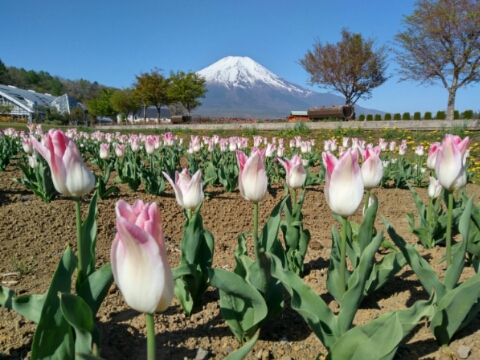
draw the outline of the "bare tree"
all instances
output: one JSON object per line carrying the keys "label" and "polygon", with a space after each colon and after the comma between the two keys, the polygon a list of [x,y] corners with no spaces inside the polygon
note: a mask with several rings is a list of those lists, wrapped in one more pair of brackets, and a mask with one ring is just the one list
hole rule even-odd
{"label": "bare tree", "polygon": [[397,61],[402,68],[398,71],[401,76],[400,81],[413,80],[425,85],[434,85],[439,82],[448,90],[447,115],[447,120],[453,120],[456,91],[461,87],[480,80],[480,0],[419,0],[412,15],[404,17],[403,22],[406,29],[396,35],[395,41],[403,50],[395,50]]}
{"label": "bare tree", "polygon": [[374,50],[375,42],[373,39],[363,39],[362,35],[349,32],[346,28],[341,31],[342,41],[335,44],[326,43],[324,46],[318,39],[315,43],[313,51],[308,51],[304,58],[300,60],[300,64],[310,75],[309,83],[319,85],[320,87],[337,91],[344,95],[346,104],[355,104],[358,99],[366,99],[371,98],[373,89],[383,84],[389,78],[385,75],[386,69],[386,56],[388,50],[384,45]]}

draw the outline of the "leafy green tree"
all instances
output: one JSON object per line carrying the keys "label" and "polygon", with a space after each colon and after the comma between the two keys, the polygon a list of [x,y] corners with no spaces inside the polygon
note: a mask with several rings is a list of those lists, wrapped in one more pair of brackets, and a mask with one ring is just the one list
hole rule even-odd
{"label": "leafy green tree", "polygon": [[453,120],[456,91],[461,87],[480,80],[480,2],[476,0],[418,0],[413,14],[405,17],[403,21],[406,29],[396,35],[395,40],[402,50],[396,50],[397,61],[402,68],[398,71],[401,76],[400,81],[411,80],[427,85],[435,85],[440,83],[448,91],[447,114],[447,120]]}
{"label": "leafy green tree", "polygon": [[137,99],[144,107],[144,119],[146,122],[146,107],[153,104],[157,109],[157,120],[160,120],[160,110],[162,106],[169,105],[171,101],[168,95],[168,89],[170,85],[170,79],[166,78],[160,73],[162,69],[155,68],[149,73],[143,73],[139,75],[136,75],[135,91],[134,93]]}
{"label": "leafy green tree", "polygon": [[175,72],[171,71],[170,73],[171,85],[169,89],[169,95],[173,102],[177,102],[183,105],[187,111],[189,116],[193,109],[201,105],[201,102],[198,101],[199,98],[204,98],[207,91],[206,86],[206,79],[193,72],[186,73],[182,71]]}
{"label": "leafy green tree", "polygon": [[0,60],[0,84],[9,84],[9,73],[7,68],[1,59]]}
{"label": "leafy green tree", "polygon": [[129,113],[135,114],[138,110],[140,108],[140,104],[138,100],[134,95],[133,89],[125,89],[123,90],[116,90],[112,95],[110,100],[113,107],[117,112],[124,114],[126,118]]}
{"label": "leafy green tree", "polygon": [[361,34],[351,33],[346,28],[341,31],[342,40],[335,44],[326,43],[324,46],[318,39],[314,45],[313,52],[309,50],[304,58],[300,60],[300,64],[310,75],[309,83],[318,85],[319,87],[339,92],[344,95],[346,104],[354,105],[359,99],[371,99],[373,89],[381,85],[387,81],[386,68],[387,47],[382,46],[375,49],[375,41],[371,39],[364,39]]}
{"label": "leafy green tree", "polygon": [[116,111],[112,105],[111,100],[114,90],[109,88],[101,88],[99,91],[99,97],[89,100],[87,106],[89,112],[94,118],[98,116],[102,117],[107,116],[114,116],[116,113]]}

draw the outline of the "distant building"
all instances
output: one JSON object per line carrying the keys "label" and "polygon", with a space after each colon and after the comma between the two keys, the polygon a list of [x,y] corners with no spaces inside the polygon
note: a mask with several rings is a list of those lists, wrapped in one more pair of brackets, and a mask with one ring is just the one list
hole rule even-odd
{"label": "distant building", "polygon": [[59,96],[54,96],[50,94],[40,93],[30,90],[20,89],[14,86],[8,85],[0,85],[0,105],[9,105],[13,106],[12,110],[7,114],[12,116],[26,118],[31,122],[34,117],[38,107],[55,107],[59,113],[66,113],[70,114],[73,107],[78,107],[84,110],[84,106],[66,94]]}
{"label": "distant building", "polygon": [[[139,111],[133,114],[129,114],[126,119],[129,122],[141,122],[145,120],[144,114],[144,110],[142,106]],[[149,106],[146,110],[146,118],[147,122],[152,121],[157,121],[158,117],[158,112],[156,106]],[[160,113],[160,122],[169,122],[171,115],[169,109],[166,107],[162,107]]]}

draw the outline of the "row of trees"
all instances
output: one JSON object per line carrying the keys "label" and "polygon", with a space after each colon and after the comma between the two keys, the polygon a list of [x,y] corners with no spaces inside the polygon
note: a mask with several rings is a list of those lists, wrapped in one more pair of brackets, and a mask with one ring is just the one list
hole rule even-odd
{"label": "row of trees", "polygon": [[[398,72],[401,81],[411,80],[426,85],[442,85],[448,92],[447,119],[453,120],[456,92],[460,88],[480,81],[480,0],[417,0],[413,14],[404,17],[403,24],[405,29],[396,35],[394,41],[397,47],[392,50],[401,69]],[[309,83],[318,85],[323,88],[339,92],[345,96],[346,104],[353,104],[360,99],[370,99],[373,89],[385,83],[389,77],[386,73],[387,67],[387,56],[390,49],[385,46],[376,47],[375,41],[371,39],[364,39],[361,34],[354,34],[343,28],[341,41],[334,44],[322,44],[318,38],[313,47],[313,51],[309,51],[300,61],[301,66],[310,74]]]}
{"label": "row of trees", "polygon": [[[120,90],[83,79],[77,80],[62,79],[43,71],[26,70],[22,68],[8,67],[0,60],[0,84],[7,84],[22,88],[59,96],[66,93],[77,101],[86,105],[89,113],[94,120],[97,116],[114,116],[119,113],[125,115],[137,113],[139,109],[144,108],[144,117],[146,121],[146,108],[153,105],[157,108],[159,120],[161,107],[168,106],[172,114],[187,114],[200,105],[199,99],[204,98],[207,91],[205,87],[205,79],[193,72],[171,71],[169,77],[164,76],[161,69],[156,68],[147,73],[136,75],[132,87]],[[44,114],[45,120],[66,122],[71,121],[81,121],[86,117],[82,110],[73,108],[72,114],[62,115],[50,109],[41,109]],[[9,113],[9,108],[1,108],[0,113]]]}
{"label": "row of trees", "polygon": [[99,90],[99,96],[88,101],[87,106],[89,113],[94,116],[113,116],[119,113],[126,117],[130,114],[136,114],[139,109],[143,108],[144,121],[146,121],[147,108],[150,106],[155,106],[157,110],[157,120],[160,120],[160,109],[164,106],[168,106],[172,115],[181,114],[189,114],[192,110],[201,105],[200,98],[204,98],[207,91],[205,86],[206,82],[204,78],[193,72],[186,73],[182,71],[172,72],[171,70],[169,78],[164,76],[161,69],[156,68],[147,73],[142,73],[136,76],[136,80],[132,88],[123,89],[121,90],[109,88],[104,88]]}

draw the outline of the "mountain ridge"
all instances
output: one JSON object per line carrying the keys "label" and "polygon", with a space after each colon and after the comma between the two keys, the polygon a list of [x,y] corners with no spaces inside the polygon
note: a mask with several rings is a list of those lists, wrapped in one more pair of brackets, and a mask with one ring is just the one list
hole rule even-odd
{"label": "mountain ridge", "polygon": [[[206,78],[206,87],[209,91],[202,101],[202,106],[194,111],[202,116],[217,117],[233,117],[246,118],[250,117],[271,118],[285,118],[293,111],[306,110],[310,107],[340,105],[344,105],[344,97],[328,93],[319,93],[308,89],[282,78],[248,57],[234,56],[226,56],[196,73]],[[365,114],[383,114],[382,111],[355,106],[356,115]]]}

